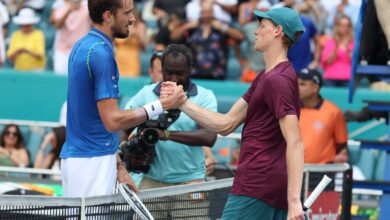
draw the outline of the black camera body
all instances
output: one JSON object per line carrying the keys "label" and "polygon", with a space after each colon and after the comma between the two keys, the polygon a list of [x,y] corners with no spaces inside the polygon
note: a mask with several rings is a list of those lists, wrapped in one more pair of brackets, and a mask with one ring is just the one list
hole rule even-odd
{"label": "black camera body", "polygon": [[148,120],[142,124],[137,127],[137,132],[134,138],[130,140],[121,143],[120,148],[127,170],[132,172],[141,173],[147,173],[149,170],[155,156],[155,146],[159,139],[159,135],[157,129],[161,130],[165,130],[179,118],[180,114],[180,110],[169,110],[159,115],[158,120]]}

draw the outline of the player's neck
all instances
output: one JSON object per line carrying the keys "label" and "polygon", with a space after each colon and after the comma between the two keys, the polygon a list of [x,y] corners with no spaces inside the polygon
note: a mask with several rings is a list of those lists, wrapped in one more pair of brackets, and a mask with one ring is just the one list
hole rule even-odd
{"label": "player's neck", "polygon": [[265,72],[267,72],[273,69],[275,66],[284,61],[288,61],[287,55],[287,51],[282,47],[270,47],[270,49],[266,51],[264,51]]}
{"label": "player's neck", "polygon": [[303,107],[308,108],[314,108],[318,105],[321,100],[320,96],[316,95],[318,96],[314,96],[310,98],[304,99],[301,100],[303,105]]}
{"label": "player's neck", "polygon": [[114,38],[113,35],[112,31],[110,26],[98,24],[94,24],[94,28],[102,32],[111,39],[112,42]]}

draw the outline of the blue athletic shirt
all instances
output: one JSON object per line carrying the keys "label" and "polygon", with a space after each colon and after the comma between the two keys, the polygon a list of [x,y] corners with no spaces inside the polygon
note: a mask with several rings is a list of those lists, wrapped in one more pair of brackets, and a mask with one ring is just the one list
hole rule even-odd
{"label": "blue athletic shirt", "polygon": [[118,134],[107,131],[98,112],[97,101],[108,98],[119,99],[118,81],[119,75],[117,66],[114,57],[112,42],[105,34],[96,29],[92,29],[87,35],[77,42],[73,48],[69,58],[68,69],[68,86],[66,140],[60,155],[61,158],[78,157],[92,157],[113,154],[118,150]]}

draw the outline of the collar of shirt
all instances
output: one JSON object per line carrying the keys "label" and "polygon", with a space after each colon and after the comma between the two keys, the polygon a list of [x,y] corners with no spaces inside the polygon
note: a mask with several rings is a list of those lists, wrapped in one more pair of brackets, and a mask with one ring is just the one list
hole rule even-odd
{"label": "collar of shirt", "polygon": [[90,34],[94,35],[100,38],[110,47],[113,52],[114,50],[112,45],[112,41],[111,40],[106,34],[99,30],[95,28],[93,28],[90,32]]}
{"label": "collar of shirt", "polygon": [[[186,92],[186,95],[189,97],[198,95],[197,94],[197,88],[196,84],[194,84],[190,79],[189,82],[188,88]],[[158,96],[160,96],[161,83],[163,82],[159,82],[153,90],[154,93]]]}
{"label": "collar of shirt", "polygon": [[[321,107],[324,101],[325,100],[321,97],[323,96],[319,96],[320,100],[313,108],[314,109],[319,110]],[[310,107],[305,107],[301,101],[301,108],[308,108]]]}

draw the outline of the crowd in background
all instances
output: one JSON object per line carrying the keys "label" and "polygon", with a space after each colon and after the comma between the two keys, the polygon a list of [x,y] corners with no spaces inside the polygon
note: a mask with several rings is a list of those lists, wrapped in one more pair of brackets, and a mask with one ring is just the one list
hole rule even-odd
{"label": "crowd in background", "polygon": [[[137,0],[135,13],[137,20],[136,25],[130,30],[134,33],[127,39],[115,39],[115,54],[121,76],[128,77],[137,77],[145,74],[142,67],[142,57],[151,58],[153,50],[162,50],[170,43],[186,44],[194,54],[194,66],[191,76],[193,78],[222,80],[233,79],[232,75],[236,75],[243,82],[251,82],[264,67],[261,53],[255,51],[252,45],[255,39],[253,33],[259,23],[251,11],[256,10],[266,11],[274,7],[290,7],[299,12],[306,30],[299,43],[289,50],[289,57],[297,73],[305,68],[317,69],[324,73],[325,85],[345,86],[350,77],[352,58],[352,50],[354,46],[353,30],[357,21],[361,0],[204,0],[182,0],[178,1],[162,0]],[[52,70],[57,74],[67,75],[67,62],[72,46],[92,28],[88,13],[87,2],[82,0],[1,0],[0,4],[0,24],[3,28],[0,32],[0,67],[33,72],[41,72]]]}

